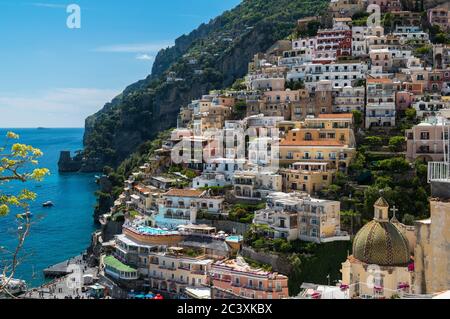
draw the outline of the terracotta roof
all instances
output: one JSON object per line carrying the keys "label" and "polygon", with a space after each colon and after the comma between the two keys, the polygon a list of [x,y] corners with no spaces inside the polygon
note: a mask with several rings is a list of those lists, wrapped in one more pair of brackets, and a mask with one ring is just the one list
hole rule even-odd
{"label": "terracotta roof", "polygon": [[316,140],[318,141],[307,141],[303,140],[299,141],[289,141],[285,140],[280,143],[280,146],[334,146],[334,147],[338,146],[343,147],[344,145],[339,142],[334,140],[326,141]]}
{"label": "terracotta roof", "polygon": [[345,113],[333,114],[327,113],[329,114],[319,114],[318,118],[323,118],[327,119],[332,118],[349,118],[349,119],[353,118],[353,114],[349,113]]}
{"label": "terracotta roof", "polygon": [[206,191],[191,189],[172,189],[163,195],[168,196],[188,197],[199,197]]}
{"label": "terracotta roof", "polygon": [[155,188],[142,185],[135,185],[134,188],[138,191],[142,193],[148,193],[153,192],[158,189]]}
{"label": "terracotta roof", "polygon": [[369,78],[368,80],[367,78],[367,83],[392,83],[394,82],[390,79],[384,78],[377,78],[373,79]]}

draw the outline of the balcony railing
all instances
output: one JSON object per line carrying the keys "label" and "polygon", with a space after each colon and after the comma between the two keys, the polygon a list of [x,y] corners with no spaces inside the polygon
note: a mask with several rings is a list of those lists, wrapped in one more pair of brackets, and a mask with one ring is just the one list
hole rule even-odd
{"label": "balcony railing", "polygon": [[164,214],[164,217],[167,218],[172,219],[189,220],[190,218],[190,216],[184,216],[168,214]]}
{"label": "balcony railing", "polygon": [[428,165],[428,181],[431,182],[435,181],[442,182],[450,183],[450,163],[440,162],[429,162]]}

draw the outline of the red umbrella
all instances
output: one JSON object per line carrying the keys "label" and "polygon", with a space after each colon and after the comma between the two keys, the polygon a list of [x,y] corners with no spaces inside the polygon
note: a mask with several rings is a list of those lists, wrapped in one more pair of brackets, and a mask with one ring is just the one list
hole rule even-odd
{"label": "red umbrella", "polygon": [[164,298],[162,295],[158,294],[153,298],[156,300],[163,300]]}
{"label": "red umbrella", "polygon": [[320,299],[321,295],[321,293],[317,292],[316,292],[311,295],[313,299]]}
{"label": "red umbrella", "polygon": [[349,286],[345,284],[341,284],[340,287],[341,290],[344,291],[348,289],[349,287]]}

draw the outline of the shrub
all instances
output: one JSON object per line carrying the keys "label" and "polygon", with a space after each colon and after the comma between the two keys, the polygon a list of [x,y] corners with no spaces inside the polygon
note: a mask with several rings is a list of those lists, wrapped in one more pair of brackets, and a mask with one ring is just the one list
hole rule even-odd
{"label": "shrub", "polygon": [[398,152],[402,151],[403,147],[405,143],[405,138],[402,136],[393,136],[395,137],[391,137],[389,141],[389,148],[394,152]]}

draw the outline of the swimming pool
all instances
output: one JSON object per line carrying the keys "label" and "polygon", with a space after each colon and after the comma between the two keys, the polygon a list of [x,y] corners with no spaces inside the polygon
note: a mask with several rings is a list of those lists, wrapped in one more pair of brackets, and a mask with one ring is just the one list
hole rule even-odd
{"label": "swimming pool", "polygon": [[136,229],[141,233],[151,235],[175,235],[179,233],[175,231],[169,231],[151,227],[147,226],[140,226]]}
{"label": "swimming pool", "polygon": [[243,236],[237,235],[232,235],[234,236],[230,236],[226,237],[226,241],[235,242],[239,242],[243,240]]}

